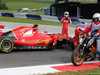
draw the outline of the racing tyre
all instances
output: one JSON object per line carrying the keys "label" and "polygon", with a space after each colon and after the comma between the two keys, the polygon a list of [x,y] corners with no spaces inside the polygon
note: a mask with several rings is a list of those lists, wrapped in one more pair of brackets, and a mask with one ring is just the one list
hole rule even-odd
{"label": "racing tyre", "polygon": [[53,50],[54,49],[53,44],[53,42],[52,42],[47,46],[49,50]]}
{"label": "racing tyre", "polygon": [[7,53],[11,52],[14,46],[13,42],[9,39],[5,39],[1,40],[0,44],[0,48],[2,52]]}
{"label": "racing tyre", "polygon": [[62,48],[63,44],[62,42],[58,42],[55,47],[57,49]]}
{"label": "racing tyre", "polygon": [[75,49],[77,50],[74,50],[71,56],[71,60],[72,62],[75,66],[79,66],[83,63],[84,59],[84,53],[83,56],[80,57],[79,55],[80,53],[80,49]]}

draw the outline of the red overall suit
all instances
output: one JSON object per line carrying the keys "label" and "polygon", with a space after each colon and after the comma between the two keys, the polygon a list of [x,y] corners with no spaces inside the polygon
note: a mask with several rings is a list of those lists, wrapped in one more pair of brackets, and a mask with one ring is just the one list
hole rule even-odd
{"label": "red overall suit", "polygon": [[68,30],[69,25],[67,25],[71,23],[71,19],[68,17],[66,18],[62,18],[61,23],[63,23],[62,34],[64,35],[65,33],[67,37],[68,35],[69,37]]}
{"label": "red overall suit", "polygon": [[[89,27],[85,24],[81,24],[81,23],[76,27],[75,32],[75,37],[74,42],[74,46],[77,46],[79,35],[81,33],[83,32],[78,29],[85,30]],[[89,35],[88,31],[87,33],[83,33],[84,37],[85,35],[88,36]]]}

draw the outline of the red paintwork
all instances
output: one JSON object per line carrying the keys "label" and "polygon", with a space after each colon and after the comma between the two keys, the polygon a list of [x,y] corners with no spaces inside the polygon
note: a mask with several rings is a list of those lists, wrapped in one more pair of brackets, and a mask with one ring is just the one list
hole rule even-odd
{"label": "red paintwork", "polygon": [[52,68],[60,71],[71,71],[82,70],[86,69],[99,68],[100,62],[95,62],[97,63],[91,63],[83,64],[80,66],[68,65],[56,66],[52,66]]}
{"label": "red paintwork", "polygon": [[2,35],[4,31],[4,27],[6,27],[4,25],[0,25],[0,37]]}
{"label": "red paintwork", "polygon": [[[16,45],[23,45],[36,46],[48,46],[53,40],[54,39],[50,37],[50,36],[43,33],[39,33],[41,32],[37,31],[39,29],[37,27],[33,28],[34,27],[20,27],[18,28],[13,30],[14,33],[17,38],[16,42],[15,40],[14,43]],[[29,34],[27,35],[28,32],[31,33],[29,36]],[[44,42],[46,42],[47,40],[47,43]],[[34,30],[35,29],[37,30]],[[30,31],[31,32],[29,32],[29,31]],[[49,40],[50,41],[48,41],[48,40]]]}
{"label": "red paintwork", "polygon": [[14,41],[14,45],[21,45],[34,46],[48,46],[51,42],[55,41],[54,42],[55,45],[57,43],[57,39],[67,39],[65,38],[69,39],[72,37],[66,37],[65,35],[57,34],[53,33],[55,34],[50,34],[50,35],[46,33],[41,33],[38,31],[38,27],[31,27],[23,26],[18,28],[17,28],[13,30],[12,30],[14,34],[17,39],[18,40]]}

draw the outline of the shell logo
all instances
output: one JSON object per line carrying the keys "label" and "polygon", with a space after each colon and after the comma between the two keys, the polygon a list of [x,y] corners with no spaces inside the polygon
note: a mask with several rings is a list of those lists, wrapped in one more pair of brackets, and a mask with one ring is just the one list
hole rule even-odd
{"label": "shell logo", "polygon": [[49,44],[50,41],[49,40],[45,40],[45,44]]}
{"label": "shell logo", "polygon": [[42,40],[37,40],[37,43],[40,45],[42,42]]}

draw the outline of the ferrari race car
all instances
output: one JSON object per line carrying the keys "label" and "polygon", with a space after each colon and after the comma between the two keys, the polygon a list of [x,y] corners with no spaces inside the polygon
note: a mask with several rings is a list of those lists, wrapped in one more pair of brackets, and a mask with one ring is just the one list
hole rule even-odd
{"label": "ferrari race car", "polygon": [[71,37],[66,37],[65,35],[59,34],[54,34],[56,33],[52,34],[48,34],[47,32],[43,33],[40,33],[38,30],[38,25],[34,25],[33,27],[23,26],[20,27],[7,32],[3,32],[4,30],[4,26],[2,25],[0,25],[0,50],[3,52],[8,53],[12,51],[12,49],[27,49],[25,48],[30,49],[30,48],[32,49],[36,49],[36,48],[40,49],[43,48],[47,48],[51,49],[55,47],[56,46],[60,46],[64,44],[69,44]]}

